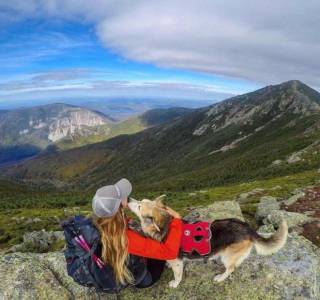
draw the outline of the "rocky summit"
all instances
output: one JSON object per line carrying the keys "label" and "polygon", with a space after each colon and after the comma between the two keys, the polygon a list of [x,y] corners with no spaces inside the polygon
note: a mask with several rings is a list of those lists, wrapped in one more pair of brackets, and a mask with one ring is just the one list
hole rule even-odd
{"label": "rocky summit", "polygon": [[[117,296],[100,294],[101,299],[192,299],[197,300],[206,299],[255,300],[262,299],[270,300],[277,299],[310,299],[315,300],[320,299],[320,253],[319,249],[303,237],[291,230],[285,247],[277,253],[271,256],[259,256],[253,251],[249,258],[225,281],[221,283],[214,282],[213,277],[217,274],[223,272],[223,266],[217,262],[186,262],[183,280],[177,289],[169,288],[168,284],[174,273],[169,269],[165,270],[161,280],[152,287],[141,290],[134,288],[125,289]],[[15,252],[1,255],[0,260],[0,299],[98,299],[97,295],[92,291],[78,285],[67,275],[64,257],[62,252],[53,252],[40,254]],[[217,202],[209,206],[193,211],[189,218],[215,219],[229,217],[243,218],[241,210],[237,202],[233,201]],[[267,218],[266,211],[280,211],[279,207],[274,205],[274,199],[263,199],[260,205],[260,213],[259,218]],[[273,231],[273,223],[271,221],[260,230],[267,234]]]}

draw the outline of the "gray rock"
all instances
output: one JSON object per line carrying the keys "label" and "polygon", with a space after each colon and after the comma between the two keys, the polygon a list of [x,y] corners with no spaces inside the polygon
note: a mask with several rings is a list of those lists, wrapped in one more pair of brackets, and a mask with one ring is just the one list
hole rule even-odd
{"label": "gray rock", "polygon": [[275,165],[273,166],[279,165],[283,163],[283,161],[279,159],[274,161],[273,160],[272,165]]}
{"label": "gray rock", "polygon": [[228,218],[237,218],[243,220],[244,220],[241,210],[241,209],[238,203],[234,201],[218,201],[206,207],[198,209],[197,211],[199,214],[199,218],[203,220],[214,220]]}
{"label": "gray rock", "polygon": [[239,195],[238,196],[238,200],[241,201],[245,200],[251,196],[261,193],[265,191],[265,189],[260,188],[256,188],[248,192],[242,193]]}
{"label": "gray rock", "polygon": [[200,215],[198,211],[194,210],[192,211],[182,218],[186,221],[192,223],[197,221],[200,220]]}
{"label": "gray rock", "polygon": [[57,241],[64,240],[65,239],[63,231],[56,231],[52,232],[52,239],[53,241]]}
{"label": "gray rock", "polygon": [[271,212],[276,211],[280,209],[280,203],[278,203],[277,198],[270,196],[264,196],[260,198],[260,201],[257,207],[256,215],[256,219],[259,223],[261,221],[268,216]]}
{"label": "gray rock", "polygon": [[275,229],[273,225],[271,224],[267,224],[269,225],[264,225],[259,227],[257,231],[260,234],[264,236],[270,235],[275,232]]}
{"label": "gray rock", "polygon": [[64,257],[63,253],[57,252],[44,254],[24,253],[18,253],[8,254],[0,257],[0,299],[48,299],[77,299],[85,299],[86,289],[73,282],[72,278],[67,275],[66,270]]}
{"label": "gray rock", "polygon": [[296,152],[298,153],[294,153],[288,157],[287,162],[287,163],[292,164],[300,161],[303,159],[299,156],[303,153],[299,152]]}
{"label": "gray rock", "polygon": [[32,218],[28,218],[25,223],[26,225],[34,223]]}
{"label": "gray rock", "polygon": [[23,243],[14,246],[10,248],[10,252],[24,251],[41,252],[45,252],[49,250],[50,250],[50,246],[55,242],[59,241],[64,240],[64,236],[63,231],[50,231],[48,232],[44,230],[40,230],[42,231],[37,231],[29,232],[25,233],[23,237]]}
{"label": "gray rock", "polygon": [[270,189],[273,190],[278,190],[283,188],[279,185],[276,186]]}
{"label": "gray rock", "polygon": [[208,192],[207,190],[200,190],[197,192],[204,194]]}
{"label": "gray rock", "polygon": [[298,193],[292,196],[288,199],[282,202],[287,206],[289,206],[293,204],[300,198],[304,197],[305,195],[305,193],[303,192],[298,192]]}
{"label": "gray rock", "polygon": [[288,224],[288,227],[291,228],[297,226],[302,225],[313,220],[313,219],[304,214],[297,213],[293,212],[290,212],[282,210],[277,210],[279,211],[272,211],[263,221],[263,223],[267,225],[270,224],[276,226],[280,224],[282,220],[286,220]]}
{"label": "gray rock", "polygon": [[204,124],[198,128],[194,130],[193,135],[197,136],[201,136],[209,127],[209,124]]}
{"label": "gray rock", "polygon": [[238,196],[239,200],[243,200],[247,199],[250,195],[249,192],[245,192],[247,193],[242,193]]}

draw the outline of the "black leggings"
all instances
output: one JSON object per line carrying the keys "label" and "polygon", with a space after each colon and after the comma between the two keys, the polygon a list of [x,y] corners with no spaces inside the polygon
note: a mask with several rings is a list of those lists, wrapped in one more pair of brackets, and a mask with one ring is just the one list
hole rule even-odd
{"label": "black leggings", "polygon": [[147,264],[146,262],[147,269],[147,273],[143,280],[137,285],[135,286],[138,288],[146,288],[151,286],[160,279],[162,273],[164,269],[166,261],[153,259],[147,259]]}

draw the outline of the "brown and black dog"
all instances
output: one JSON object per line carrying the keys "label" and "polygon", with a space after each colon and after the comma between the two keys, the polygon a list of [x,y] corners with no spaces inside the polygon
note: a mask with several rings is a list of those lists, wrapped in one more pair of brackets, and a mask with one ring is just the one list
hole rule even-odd
{"label": "brown and black dog", "polygon": [[[249,255],[254,245],[258,254],[263,255],[270,255],[280,250],[286,243],[288,231],[287,223],[283,221],[276,232],[271,236],[267,238],[262,237],[246,223],[240,220],[233,218],[228,219],[216,220],[211,223],[211,253],[208,260],[220,258],[225,267],[225,272],[214,277],[215,281],[220,282],[226,279]],[[162,195],[153,201],[146,199],[139,201],[133,199],[129,199],[128,208],[140,218],[142,231],[148,236],[157,240],[161,241],[166,237],[171,217],[166,210],[164,205],[161,200],[166,195]],[[174,260],[169,260],[168,263],[173,270],[174,274],[174,279],[169,283],[170,287],[177,287],[182,280],[184,260],[190,259],[182,256]],[[195,259],[202,257],[198,255],[191,258]]]}

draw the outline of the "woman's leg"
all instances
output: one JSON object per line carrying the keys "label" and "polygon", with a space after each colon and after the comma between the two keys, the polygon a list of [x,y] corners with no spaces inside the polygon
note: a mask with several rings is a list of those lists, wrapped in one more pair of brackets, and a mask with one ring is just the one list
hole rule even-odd
{"label": "woman's leg", "polygon": [[142,282],[135,286],[138,288],[144,288],[152,286],[153,284],[159,280],[164,269],[166,261],[153,259],[147,259],[147,274],[143,280],[142,281]]}

